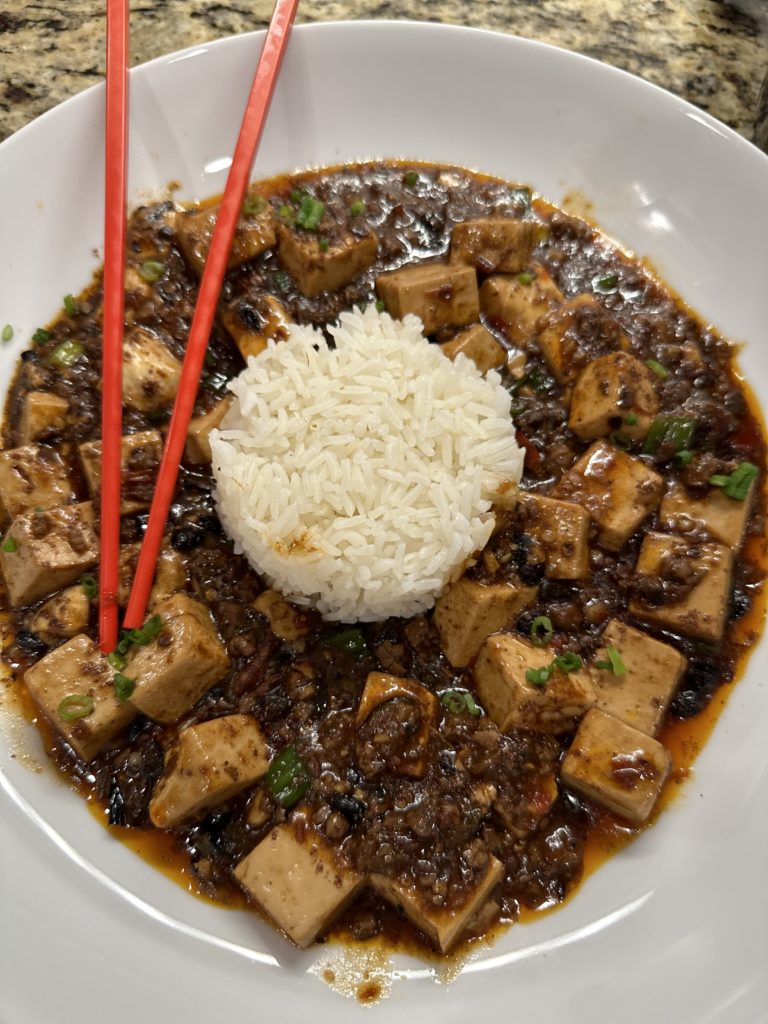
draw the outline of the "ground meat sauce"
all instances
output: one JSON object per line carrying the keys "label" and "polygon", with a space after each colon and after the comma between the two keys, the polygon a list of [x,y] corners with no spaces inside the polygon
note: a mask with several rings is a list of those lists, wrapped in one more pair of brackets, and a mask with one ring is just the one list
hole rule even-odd
{"label": "ground meat sauce", "polygon": [[[434,694],[475,692],[472,671],[451,666],[430,615],[362,625],[354,645],[337,642],[343,631],[306,612],[299,639],[282,639],[253,603],[267,586],[233,549],[216,516],[209,467],[184,462],[168,524],[168,543],[185,560],[189,592],[208,608],[229,655],[232,671],[173,726],[138,716],[108,748],[86,765],[51,731],[48,735],[55,764],[104,806],[110,826],[149,830],[148,806],[173,740],[185,726],[233,714],[254,715],[273,754],[293,746],[312,781],[299,805],[285,810],[260,787],[261,816],[252,815],[252,788],[171,834],[189,859],[199,891],[231,901],[234,867],[281,821],[318,831],[356,871],[411,883],[428,909],[459,907],[496,856],[504,866],[502,877],[469,926],[468,935],[564,899],[582,874],[584,845],[592,829],[612,816],[559,782],[558,770],[573,737],[510,728],[503,732],[474,704],[438,703],[424,749],[418,745],[426,709],[405,694],[380,704],[359,725],[355,713],[369,672],[382,672],[418,682]],[[338,227],[360,237],[373,228],[379,239],[374,264],[339,289],[309,299],[298,290],[274,248],[228,272],[221,298],[247,330],[263,329],[265,294],[278,300],[295,322],[324,325],[355,304],[376,302],[375,279],[384,271],[447,255],[453,225],[493,215],[534,222],[537,238],[528,263],[545,269],[566,298],[585,293],[597,301],[570,314],[562,342],[576,370],[623,345],[641,362],[654,361],[660,416],[694,418],[697,429],[688,459],[665,433],[649,455],[622,433],[622,416],[615,419],[610,440],[695,496],[708,494],[713,476],[730,474],[742,462],[765,465],[763,433],[737,376],[730,345],[701,324],[648,273],[586,223],[531,197],[530,190],[452,168],[368,164],[276,179],[258,186],[279,217],[287,217],[304,189],[324,205],[331,245]],[[745,547],[735,563],[726,631],[722,642],[707,642],[639,622],[627,613],[632,599],[658,610],[683,599],[702,580],[695,523],[679,550],[664,555],[653,575],[636,573],[642,537],[660,527],[654,511],[618,550],[599,544],[592,524],[587,578],[548,578],[545,548],[532,531],[529,505],[499,512],[493,537],[465,575],[479,584],[509,582],[539,589],[508,630],[528,641],[541,616],[550,621],[552,656],[568,651],[590,660],[607,621],[621,619],[669,642],[686,656],[689,665],[670,704],[669,719],[696,717],[733,673],[746,642],[734,625],[748,610],[760,585],[764,507],[758,498],[748,516]],[[6,405],[5,448],[21,446],[21,413],[29,391],[46,391],[68,402],[66,422],[42,432],[36,441],[66,462],[79,501],[89,497],[76,446],[100,436],[101,278],[22,355]],[[512,355],[500,376],[512,395],[514,420],[526,455],[522,491],[549,496],[590,444],[568,430],[567,393],[555,380],[542,350],[532,338],[519,353],[502,318],[484,315],[483,322]],[[129,220],[126,321],[148,327],[181,359],[199,280],[181,253],[174,224],[175,204],[165,202],[139,208]],[[340,918],[336,932],[352,938],[402,938],[405,924],[394,908],[367,889]],[[212,410],[244,363],[223,325],[213,329],[196,411]],[[39,660],[52,647],[29,627],[38,604],[11,610],[14,641],[6,654],[17,673]],[[135,449],[127,466],[124,496],[146,502],[151,495],[157,454],[148,446]],[[614,782],[622,789],[653,778],[657,768],[643,759],[617,754],[610,763]],[[162,429],[170,414],[167,403],[145,412],[126,408],[123,433]],[[122,543],[140,541],[148,518],[143,512],[122,517]],[[80,358],[63,367],[50,357],[67,340],[83,346]],[[148,258],[162,265],[159,278],[147,287],[136,273]],[[35,536],[48,530],[47,515],[40,511]],[[400,770],[423,757],[423,773]],[[562,312],[547,312],[543,325],[556,325]],[[455,331],[442,328],[434,342],[449,341]],[[86,631],[97,636],[94,608]],[[619,402],[631,408],[632,393]]]}

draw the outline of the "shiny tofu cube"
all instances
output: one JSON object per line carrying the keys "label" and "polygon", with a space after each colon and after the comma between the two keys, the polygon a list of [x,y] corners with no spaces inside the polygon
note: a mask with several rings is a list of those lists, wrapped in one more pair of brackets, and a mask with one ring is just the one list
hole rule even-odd
{"label": "shiny tofu cube", "polygon": [[[121,476],[122,480],[121,501],[121,513],[130,514],[149,508],[152,500],[157,472],[162,457],[163,445],[162,437],[157,431],[151,430],[124,436],[121,442]],[[79,453],[84,475],[92,498],[99,499],[101,492],[101,474],[102,444],[100,440],[79,444]]]}
{"label": "shiny tofu cube", "polygon": [[495,886],[501,881],[504,873],[503,864],[491,855],[486,868],[466,895],[462,902],[449,908],[439,907],[427,901],[416,888],[407,882],[377,874],[371,875],[371,886],[382,896],[410,919],[441,952],[447,952],[461,936],[476,914],[486,902]]}
{"label": "shiny tofu cube", "polygon": [[34,444],[28,444],[22,447],[0,452],[0,505],[7,520],[35,509],[49,509],[75,500],[73,488],[70,483],[66,465],[56,452]]}
{"label": "shiny tofu cube", "polygon": [[471,662],[488,636],[510,625],[521,610],[535,600],[538,588],[507,583],[485,584],[463,577],[454,582],[448,585],[435,604],[434,620],[445,655],[454,667],[464,667]]}
{"label": "shiny tofu cube", "polygon": [[[160,549],[148,606],[152,609],[160,602],[174,594],[185,589],[188,579],[186,566],[183,556],[170,546],[165,545]],[[118,603],[121,607],[127,604],[141,549],[140,542],[121,546],[118,568]]]}
{"label": "shiny tofu cube", "polygon": [[[700,543],[680,537],[650,532],[643,540],[635,571],[635,596],[629,603],[630,613],[637,618],[677,633],[697,639],[716,642],[721,638],[725,627],[731,594],[733,555],[728,546],[712,543]],[[675,595],[676,585],[684,590],[681,598]],[[665,593],[665,583],[670,584],[671,597]]]}
{"label": "shiny tofu cube", "polygon": [[513,274],[525,270],[536,240],[537,226],[533,222],[501,217],[490,218],[463,222],[455,225],[451,234],[450,263],[470,266],[481,274],[501,273]]}
{"label": "shiny tofu cube", "polygon": [[246,893],[300,949],[308,946],[327,929],[358,893],[366,882],[366,878],[352,870],[330,844],[302,821],[275,827],[234,870],[234,875]]}
{"label": "shiny tofu cube", "polygon": [[28,627],[31,632],[49,646],[53,646],[62,640],[72,638],[86,629],[90,618],[91,602],[82,585],[76,585],[67,588],[43,603],[29,620]]}
{"label": "shiny tofu cube", "polygon": [[[655,736],[662,724],[668,705],[678,686],[687,666],[687,660],[678,650],[618,620],[611,620],[603,630],[601,647],[595,654],[594,662],[598,667],[593,675],[596,695],[596,707],[648,735]],[[605,667],[612,664],[607,649],[610,645],[617,653],[626,671],[618,675]]]}
{"label": "shiny tofu cube", "polygon": [[588,542],[590,521],[588,512],[580,505],[536,494],[524,493],[518,498],[517,509],[518,520],[524,532],[533,539],[535,548],[539,550],[545,566],[545,574],[548,579],[582,579],[589,574],[589,549]]}
{"label": "shiny tofu cube", "polygon": [[436,262],[429,262],[389,272],[377,277],[375,290],[393,318],[402,320],[408,313],[421,318],[424,334],[430,334],[444,327],[464,327],[479,320],[480,310],[476,275],[473,268]]}
{"label": "shiny tofu cube", "polygon": [[572,672],[554,670],[545,683],[537,685],[529,681],[526,674],[530,669],[539,670],[552,664],[555,652],[548,648],[537,647],[515,636],[504,634],[489,637],[481,649],[473,670],[476,687],[482,705],[501,731],[518,728],[555,735],[572,731],[585,712],[596,703],[591,671],[584,666]]}
{"label": "shiny tofu cube", "polygon": [[673,485],[664,496],[659,512],[659,524],[666,529],[682,534],[705,531],[712,540],[724,543],[736,552],[741,547],[757,484],[753,481],[745,500],[741,501],[728,497],[721,488],[713,487],[704,498],[691,497],[682,485]]}
{"label": "shiny tofu cube", "polygon": [[663,745],[651,737],[595,707],[584,717],[562,764],[560,774],[562,783],[634,824],[644,824],[651,814],[671,769],[671,757]]}
{"label": "shiny tofu cube", "polygon": [[311,621],[306,612],[293,606],[277,592],[272,590],[268,590],[260,594],[253,603],[253,607],[268,618],[273,633],[282,640],[291,641],[299,640],[307,634]]}
{"label": "shiny tofu cube", "polygon": [[569,299],[541,321],[538,342],[542,354],[552,374],[562,387],[567,388],[574,384],[589,362],[597,356],[628,349],[630,343],[618,323],[591,294],[579,294]]}
{"label": "shiny tofu cube", "polygon": [[172,828],[199,818],[213,808],[231,799],[257,782],[266,772],[271,762],[265,739],[256,720],[251,715],[235,714],[192,725],[180,732],[177,742],[167,753],[165,773],[155,788],[149,806],[149,816],[155,827]]}
{"label": "shiny tofu cube", "polygon": [[228,396],[216,403],[213,408],[206,413],[191,419],[185,449],[185,457],[187,462],[197,465],[211,464],[212,454],[210,442],[210,434],[212,430],[220,428],[223,420],[231,405],[233,400],[232,396]]}
{"label": "shiny tofu cube", "polygon": [[99,541],[91,502],[64,506],[41,512],[31,512],[17,517],[13,522],[0,549],[0,563],[12,607],[26,605],[74,583],[99,562]]}
{"label": "shiny tofu cube", "polygon": [[258,355],[267,348],[269,341],[279,342],[287,339],[290,325],[293,321],[282,303],[270,295],[261,295],[254,299],[241,299],[219,311],[220,320],[238,348],[244,360]]}
{"label": "shiny tofu cube", "polygon": [[[384,769],[392,774],[414,778],[422,778],[427,768],[426,756],[431,727],[437,714],[438,702],[434,694],[415,680],[380,672],[370,672],[367,677],[355,717],[355,723],[357,731],[358,761],[366,774],[372,776]],[[372,771],[365,747],[371,737],[367,735],[366,724],[377,709],[393,701],[400,701],[417,713],[404,716],[401,747],[375,758],[377,764]]]}
{"label": "shiny tofu cube", "polygon": [[[52,725],[72,747],[83,761],[90,761],[111,742],[136,716],[136,709],[128,702],[119,700],[114,689],[114,670],[94,642],[87,635],[78,635],[53,650],[25,673],[24,680],[30,695]],[[86,716],[69,718],[74,711],[85,708],[84,703],[66,699],[75,697],[81,698],[93,707]]]}
{"label": "shiny tofu cube", "polygon": [[150,412],[171,403],[176,395],[181,374],[181,363],[155,334],[143,327],[133,326],[125,332],[123,350],[123,400],[128,407],[143,412]]}
{"label": "shiny tofu cube", "polygon": [[[227,263],[228,270],[255,258],[275,245],[276,237],[274,218],[271,208],[266,204],[257,212],[251,215],[242,215],[238,223]],[[218,214],[218,206],[211,206],[189,213],[180,214],[176,221],[176,231],[180,247],[187,261],[198,275],[202,275],[212,239]]]}
{"label": "shiny tofu cube", "polygon": [[315,297],[326,291],[338,290],[368,269],[374,263],[378,250],[378,238],[372,230],[359,237],[349,232],[344,232],[328,240],[315,233],[296,231],[282,224],[278,228],[278,250],[280,261],[290,274],[302,294],[310,298]]}
{"label": "shiny tofu cube", "polygon": [[450,341],[442,344],[441,349],[444,355],[454,361],[460,353],[471,359],[482,373],[486,373],[492,369],[499,369],[507,363],[507,353],[503,345],[481,324],[477,324],[461,332]]}
{"label": "shiny tofu cube", "polygon": [[652,371],[628,353],[619,351],[607,354],[591,361],[579,375],[572,391],[568,427],[583,440],[592,440],[615,432],[628,439],[639,440],[645,438],[659,407]]}
{"label": "shiny tofu cube", "polygon": [[535,266],[526,274],[519,276],[494,276],[485,280],[480,289],[480,305],[483,313],[498,323],[510,340],[522,344],[536,337],[541,317],[564,302],[564,297],[549,273],[542,266]]}
{"label": "shiny tofu cube", "polygon": [[41,440],[45,440],[59,433],[65,425],[69,408],[67,400],[47,391],[31,391],[25,396],[20,419],[20,434],[22,441],[26,443]]}
{"label": "shiny tofu cube", "polygon": [[229,661],[224,647],[204,606],[187,595],[179,593],[159,603],[153,611],[161,617],[163,625],[159,634],[146,646],[132,647],[124,673],[137,684],[130,700],[144,714],[160,722],[169,723],[177,720],[196,703],[203,694],[223,678],[229,670]]}
{"label": "shiny tofu cube", "polygon": [[594,443],[562,478],[554,493],[557,497],[583,506],[598,529],[598,543],[607,550],[618,551],[634,533],[640,525],[660,504],[664,486],[663,478],[640,459],[633,457],[603,441]]}

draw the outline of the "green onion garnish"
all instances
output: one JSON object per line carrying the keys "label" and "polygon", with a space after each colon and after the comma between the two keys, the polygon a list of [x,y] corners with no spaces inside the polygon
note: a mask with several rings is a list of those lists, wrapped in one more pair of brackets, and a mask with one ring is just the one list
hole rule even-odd
{"label": "green onion garnish", "polygon": [[295,213],[294,209],[290,205],[286,204],[281,204],[278,208],[278,216],[286,220],[293,220]]}
{"label": "green onion garnish", "polygon": [[290,197],[291,202],[298,205],[307,197],[308,197],[308,193],[304,190],[300,190],[296,189],[291,192]]}
{"label": "green onion garnish", "polygon": [[443,705],[450,713],[457,714],[466,712],[476,717],[483,715],[482,708],[476,703],[471,693],[464,691],[451,689],[444,692],[440,698]]}
{"label": "green onion garnish", "polygon": [[124,701],[128,700],[134,691],[136,685],[135,681],[118,672],[114,677],[113,682],[115,693],[119,700]]}
{"label": "green onion garnish", "polygon": [[652,358],[645,361],[645,365],[657,376],[661,379],[664,379],[669,376],[669,371],[661,363]]}
{"label": "green onion garnish", "polygon": [[379,312],[386,312],[386,305],[384,301],[378,298],[375,303],[375,309]]}
{"label": "green onion garnish", "polygon": [[552,622],[548,616],[536,616],[531,624],[530,631],[530,636],[532,643],[536,646],[546,646],[554,633]]}
{"label": "green onion garnish", "polygon": [[263,212],[267,204],[265,198],[260,195],[251,195],[246,198],[242,207],[242,212],[244,216],[255,216]]}
{"label": "green onion garnish", "polygon": [[145,646],[151,642],[159,633],[163,626],[163,621],[161,615],[153,615],[141,628],[121,631],[121,635],[116,649],[118,653],[123,655],[127,653],[133,645],[140,646]]}
{"label": "green onion garnish", "polygon": [[3,541],[2,546],[2,551],[8,553],[14,553],[17,549],[17,543],[14,538],[9,536]]}
{"label": "green onion garnish", "polygon": [[3,327],[2,334],[2,341],[7,342],[11,341],[14,335],[14,330],[11,324],[7,324]]}
{"label": "green onion garnish", "polygon": [[311,777],[305,762],[301,759],[294,746],[289,746],[273,759],[265,775],[265,781],[272,797],[282,808],[289,808],[299,801],[309,790],[311,783]]}
{"label": "green onion garnish", "polygon": [[517,274],[517,279],[520,283],[524,285],[530,285],[536,278],[535,272],[525,271]]}
{"label": "green onion garnish", "polygon": [[643,454],[654,454],[661,444],[671,445],[675,453],[690,449],[696,429],[696,419],[687,417],[675,417],[659,416],[654,419],[650,427],[643,446]]}
{"label": "green onion garnish", "polygon": [[66,340],[57,345],[48,358],[49,364],[60,367],[71,367],[83,354],[85,350],[83,344],[74,340]]}
{"label": "green onion garnish", "polygon": [[275,270],[270,276],[271,283],[274,289],[283,294],[287,294],[290,290],[291,286],[291,280],[290,276],[287,272],[280,270]]}
{"label": "green onion garnish", "polygon": [[608,274],[610,275],[594,277],[592,281],[593,289],[601,293],[610,293],[616,291],[619,279],[617,274]]}
{"label": "green onion garnish", "polygon": [[302,199],[296,218],[296,223],[298,227],[308,231],[316,231],[323,216],[325,208],[324,203],[308,195]]}
{"label": "green onion garnish", "polygon": [[318,243],[318,247],[321,252],[326,252],[329,248],[330,244],[328,238],[321,238]]}
{"label": "green onion garnish", "polygon": [[363,657],[369,654],[368,647],[364,636],[360,628],[353,627],[322,638],[320,642],[322,646],[333,649],[346,651],[358,657]]}
{"label": "green onion garnish", "polygon": [[354,217],[361,216],[366,210],[365,204],[362,200],[358,199],[350,203],[349,210],[350,216]]}
{"label": "green onion garnish", "polygon": [[638,418],[635,413],[631,412],[624,419],[625,425],[632,426],[636,425],[638,422]]}
{"label": "green onion garnish", "polygon": [[627,669],[616,646],[609,643],[606,648],[606,652],[608,656],[608,660],[597,661],[596,666],[603,670],[612,672],[613,675],[618,676],[626,674]]}
{"label": "green onion garnish", "polygon": [[725,494],[734,500],[745,501],[753,480],[758,476],[759,470],[757,466],[746,461],[739,464],[735,470],[729,475],[713,475],[709,481],[711,485],[723,488]]}
{"label": "green onion garnish", "polygon": [[569,651],[555,657],[552,666],[564,672],[568,673],[576,671],[583,666],[583,662],[580,656],[573,652]]}
{"label": "green onion garnish", "polygon": [[96,598],[98,591],[98,584],[96,578],[91,575],[84,575],[81,580],[81,585],[88,600],[92,600]]}
{"label": "green onion garnish", "polygon": [[77,312],[77,306],[72,294],[66,294],[63,299],[63,307],[68,317],[74,317]]}
{"label": "green onion garnish", "polygon": [[143,280],[149,283],[155,283],[162,277],[165,270],[165,263],[155,260],[147,260],[140,265],[138,273]]}
{"label": "green onion garnish", "polygon": [[107,655],[107,662],[118,672],[125,668],[127,663],[126,659],[117,649]]}
{"label": "green onion garnish", "polygon": [[674,459],[677,464],[683,467],[690,465],[694,458],[694,452],[685,449],[674,454]]}
{"label": "green onion garnish", "polygon": [[412,187],[416,185],[419,180],[419,176],[418,172],[412,170],[408,172],[404,175],[403,182],[408,187]]}
{"label": "green onion garnish", "polygon": [[530,684],[541,687],[546,686],[552,673],[552,666],[546,666],[538,669],[532,668],[527,669],[525,677]]}
{"label": "green onion garnish", "polygon": [[62,699],[56,710],[60,718],[65,721],[74,721],[92,714],[95,706],[93,697],[87,695],[75,694],[71,694]]}
{"label": "green onion garnish", "polygon": [[51,337],[51,333],[44,329],[38,328],[32,336],[32,341],[36,343],[42,343],[48,341]]}

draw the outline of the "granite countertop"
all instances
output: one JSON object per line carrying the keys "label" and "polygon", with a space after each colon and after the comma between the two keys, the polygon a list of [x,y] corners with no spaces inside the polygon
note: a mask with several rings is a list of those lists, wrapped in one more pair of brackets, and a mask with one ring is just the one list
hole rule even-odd
{"label": "granite countertop", "polygon": [[[763,0],[499,0],[394,0],[390,4],[373,0],[301,0],[299,22],[371,18],[428,20],[504,31],[582,52],[637,74],[697,104],[751,139],[752,127],[761,81],[768,66],[768,4]],[[0,141],[54,105],[101,79],[104,65],[104,0],[14,0],[0,12]],[[274,0],[133,0],[131,20],[132,63],[136,64],[177,49],[267,25]]]}

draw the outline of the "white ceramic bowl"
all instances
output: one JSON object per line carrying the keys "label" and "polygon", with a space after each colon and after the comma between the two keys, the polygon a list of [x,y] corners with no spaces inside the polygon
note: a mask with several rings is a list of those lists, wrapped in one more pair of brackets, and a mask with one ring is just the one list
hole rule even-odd
{"label": "white ceramic bowl", "polygon": [[[593,215],[610,235],[653,264],[693,307],[744,348],[741,366],[768,408],[768,230],[768,160],[736,134],[692,107],[641,81],[579,56],[515,38],[467,30],[403,23],[351,23],[301,27],[291,41],[254,175],[375,156],[450,161],[531,184],[554,203],[575,192],[591,202]],[[759,647],[685,790],[658,825],[592,876],[568,905],[530,925],[514,927],[491,948],[483,948],[452,985],[435,986],[432,965],[398,959],[391,994],[374,1013],[384,1022],[403,1012],[444,1023],[478,1014],[488,1020],[628,1024],[652,1019],[687,1024],[715,1021],[751,1024],[766,1019],[768,780],[766,646]],[[364,1011],[329,990],[310,968],[333,950],[296,951],[254,916],[219,909],[194,899],[108,836],[73,793],[48,771],[32,772],[19,753],[38,749],[35,736],[6,717],[7,741],[0,743],[1,1016],[10,1023],[182,1021],[193,1024],[269,1019],[353,1019]],[[0,352],[2,388],[33,329],[55,314],[65,293],[79,291],[98,262],[101,234],[103,88],[98,86],[48,114],[0,146],[0,320],[16,327],[16,340]],[[131,192],[134,202],[176,178],[186,199],[220,192],[262,36],[254,34],[187,51],[134,70],[131,76]]]}

